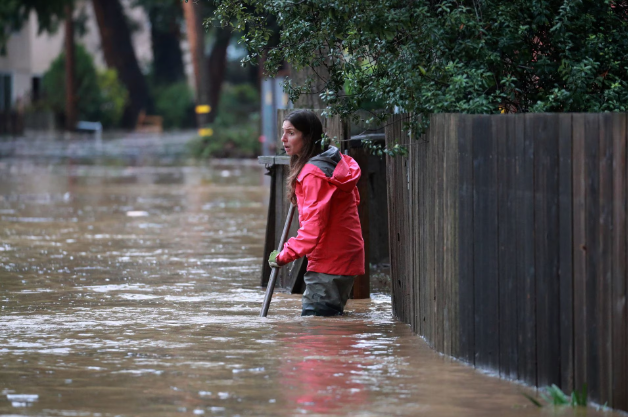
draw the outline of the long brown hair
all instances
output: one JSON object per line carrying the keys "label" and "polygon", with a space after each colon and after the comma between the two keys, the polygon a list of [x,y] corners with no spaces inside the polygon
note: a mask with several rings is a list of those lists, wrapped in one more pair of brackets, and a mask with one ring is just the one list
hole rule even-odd
{"label": "long brown hair", "polygon": [[313,112],[306,110],[295,110],[287,115],[283,121],[289,121],[298,131],[302,133],[303,145],[302,152],[298,155],[292,155],[290,161],[290,171],[287,180],[287,192],[290,202],[296,205],[296,196],[295,191],[297,178],[300,172],[309,159],[325,151],[329,147],[326,145],[323,149],[321,142],[323,131],[322,124],[317,115]]}

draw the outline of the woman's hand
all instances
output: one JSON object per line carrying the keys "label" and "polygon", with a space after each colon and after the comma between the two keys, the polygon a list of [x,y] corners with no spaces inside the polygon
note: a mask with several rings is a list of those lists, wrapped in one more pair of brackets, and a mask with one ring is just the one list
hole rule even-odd
{"label": "woman's hand", "polygon": [[283,265],[279,265],[277,262],[277,257],[279,253],[279,251],[275,250],[273,251],[272,251],[269,257],[268,262],[271,268],[279,268]]}

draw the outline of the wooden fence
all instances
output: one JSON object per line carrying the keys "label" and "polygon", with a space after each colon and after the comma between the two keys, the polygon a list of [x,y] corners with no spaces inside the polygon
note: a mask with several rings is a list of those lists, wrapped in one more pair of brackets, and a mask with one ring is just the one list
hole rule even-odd
{"label": "wooden fence", "polygon": [[517,379],[540,387],[555,383],[568,392],[588,384],[591,400],[628,411],[627,227],[627,114],[595,114],[456,115],[444,114],[432,115],[429,129],[421,139],[409,139],[403,130],[404,115],[396,115],[386,129],[387,144],[397,140],[408,144],[409,156],[387,159],[390,249],[394,314],[440,351],[462,359],[475,366],[495,370],[503,377]]}

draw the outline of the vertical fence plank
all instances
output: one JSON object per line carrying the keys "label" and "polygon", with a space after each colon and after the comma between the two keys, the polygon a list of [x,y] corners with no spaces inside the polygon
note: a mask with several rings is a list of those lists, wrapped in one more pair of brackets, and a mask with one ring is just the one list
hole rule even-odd
{"label": "vertical fence plank", "polygon": [[429,249],[429,244],[427,230],[429,226],[427,220],[427,206],[431,204],[427,190],[428,179],[427,175],[428,171],[428,141],[427,134],[423,134],[416,146],[420,149],[419,156],[419,163],[420,167],[419,180],[419,184],[421,191],[419,206],[418,208],[419,212],[418,216],[420,223],[418,228],[420,245],[418,257],[419,259],[419,268],[418,273],[420,293],[417,297],[419,305],[419,316],[420,334],[425,338],[427,333],[427,316],[429,309],[428,305],[427,282],[429,275],[427,267],[427,261]]}
{"label": "vertical fence plank", "polygon": [[628,250],[627,239],[628,233],[626,221],[627,203],[627,187],[628,169],[626,144],[627,138],[627,114],[613,114],[612,121],[613,149],[613,182],[614,188],[613,211],[613,224],[614,228],[612,253],[613,259],[612,286],[612,344],[613,348],[612,355],[613,364],[612,383],[612,397],[611,406],[628,411],[628,348],[628,316],[626,295],[628,277],[627,266]]}
{"label": "vertical fence plank", "polygon": [[431,203],[429,192],[429,136],[429,131],[423,134],[420,141],[422,170],[421,179],[422,200],[420,208],[421,212],[420,216],[421,220],[421,224],[419,232],[422,244],[422,248],[420,256],[420,283],[421,293],[419,296],[420,308],[419,312],[420,316],[421,335],[426,338],[428,337],[429,325],[430,300],[428,285],[430,277],[428,261],[430,250],[429,231],[428,208]]}
{"label": "vertical fence plank", "polygon": [[[406,260],[405,246],[406,235],[404,227],[405,219],[405,206],[407,203],[398,206],[397,221],[398,243],[399,250],[398,261],[398,265],[400,272],[398,278],[398,282],[400,286],[400,292],[403,296],[400,308],[400,318],[407,323],[406,310],[408,301],[407,294],[406,282],[408,271]],[[406,185],[405,166],[407,162],[405,157],[400,157],[398,161],[396,174],[398,183],[397,190],[397,198],[399,202],[405,202],[403,198]],[[396,128],[396,136],[403,145],[403,137],[402,139],[400,124],[402,119],[400,115]]]}
{"label": "vertical fence plank", "polygon": [[430,137],[429,141],[431,169],[430,170],[430,239],[431,243],[430,252],[430,274],[431,296],[430,301],[431,305],[430,309],[430,313],[432,317],[431,326],[432,337],[429,341],[432,346],[437,350],[436,343],[440,336],[438,318],[438,301],[439,277],[436,276],[438,268],[437,263],[439,250],[437,241],[438,233],[438,227],[436,223],[438,216],[438,170],[439,166],[438,155],[438,145],[440,125],[438,120],[440,116],[438,113],[431,116],[430,129]]}
{"label": "vertical fence plank", "polygon": [[442,168],[441,172],[442,180],[441,190],[442,206],[442,262],[442,309],[443,331],[443,352],[448,355],[451,355],[451,330],[450,307],[451,282],[449,272],[450,269],[448,265],[450,261],[449,257],[450,253],[449,249],[450,239],[449,221],[450,203],[447,195],[449,187],[447,181],[450,179],[448,174],[448,139],[451,134],[450,129],[451,114],[443,114],[443,123],[441,151],[442,153]]}
{"label": "vertical fence plank", "polygon": [[421,216],[421,205],[423,198],[423,189],[421,185],[421,177],[424,167],[423,165],[424,151],[421,146],[421,137],[412,132],[412,142],[415,149],[416,149],[414,161],[415,164],[411,179],[415,184],[414,199],[415,203],[412,211],[412,215],[414,219],[414,229],[412,232],[414,239],[414,253],[412,254],[414,259],[414,279],[415,293],[413,298],[414,302],[414,325],[417,334],[421,334],[421,293],[423,289],[421,285],[421,276],[422,272],[421,255],[423,242],[421,240],[421,223],[423,223]]}
{"label": "vertical fence plank", "polygon": [[[405,281],[407,274],[407,269],[405,253],[405,243],[404,218],[405,210],[403,203],[398,206],[397,213],[398,255],[398,268],[400,272],[397,280],[400,287],[399,291],[402,296],[401,302],[399,308],[399,313],[401,320],[407,323],[407,319],[405,315],[406,311],[407,298],[405,285]],[[403,188],[406,186],[406,180],[404,173],[405,158],[398,158],[398,162],[396,166],[396,176],[398,184],[396,189],[397,199],[399,202],[404,202],[403,198],[404,192]],[[396,130],[395,128],[396,139],[403,143],[403,139],[401,133],[400,123],[403,121],[400,115],[397,119]]]}
{"label": "vertical fence plank", "polygon": [[[391,275],[393,278],[391,282],[392,290],[396,296],[393,300],[393,314],[399,319],[401,312],[400,305],[403,295],[399,288],[399,277],[401,272],[399,262],[399,242],[400,238],[398,229],[399,203],[397,192],[399,185],[399,181],[397,173],[399,162],[399,158],[393,158],[389,157],[389,164],[391,176],[391,182],[390,186],[392,195],[391,204],[389,207],[389,213],[391,213],[391,224],[389,236],[390,243],[391,265]],[[396,131],[397,115],[391,117],[391,124],[390,129],[386,128],[386,138],[387,144],[394,144],[398,138]]]}
{"label": "vertical fence plank", "polygon": [[425,163],[426,171],[424,181],[424,216],[423,221],[425,222],[424,229],[425,250],[424,263],[424,275],[422,300],[424,304],[423,334],[425,338],[431,345],[433,338],[433,313],[433,287],[432,283],[433,275],[433,227],[432,223],[433,205],[433,186],[431,172],[433,168],[431,141],[432,143],[432,133],[431,126],[425,134],[425,151],[426,158]]}
{"label": "vertical fence plank", "polygon": [[421,253],[423,252],[424,244],[421,239],[421,229],[423,221],[421,214],[421,206],[423,198],[422,178],[422,174],[424,170],[424,149],[422,148],[420,139],[413,135],[411,148],[414,148],[414,159],[415,163],[411,179],[415,186],[415,191],[413,194],[415,201],[413,208],[412,215],[415,220],[414,227],[412,232],[414,240],[414,251],[413,255],[414,265],[414,278],[415,292],[413,296],[414,307],[413,312],[413,329],[416,334],[421,334],[421,309],[422,307],[420,299],[422,290],[421,283],[422,276]]}
{"label": "vertical fence plank", "polygon": [[599,389],[600,371],[598,358],[601,342],[596,313],[601,306],[598,305],[598,297],[599,289],[597,283],[600,264],[598,254],[598,250],[600,246],[600,226],[599,222],[600,210],[600,173],[599,144],[599,114],[586,114],[585,119],[585,161],[587,173],[586,184],[586,203],[585,207],[586,213],[586,235],[585,252],[587,260],[585,291],[586,322],[582,323],[587,329],[586,348],[586,364],[587,382],[592,399],[599,400],[600,393]]}
{"label": "vertical fence plank", "polygon": [[[403,305],[400,314],[402,321],[408,323],[407,308],[409,302],[408,297],[408,292],[407,283],[409,268],[407,254],[407,241],[406,218],[408,201],[406,200],[407,194],[407,176],[406,176],[408,157],[401,157],[399,162],[398,171],[398,200],[405,203],[398,207],[398,231],[400,235],[399,246],[400,257],[399,260],[401,273],[399,277],[401,292],[403,296]],[[398,124],[396,131],[401,144],[405,145],[399,125]]]}
{"label": "vertical fence plank", "polygon": [[425,151],[422,137],[415,137],[413,144],[415,151],[415,159],[416,163],[413,177],[416,184],[416,204],[413,212],[416,219],[415,226],[413,233],[416,242],[415,253],[415,285],[417,290],[414,296],[415,308],[414,312],[416,321],[415,326],[417,334],[423,335],[423,315],[422,313],[424,306],[422,299],[423,294],[424,268],[423,261],[426,245],[423,238],[424,221],[422,208],[425,203],[424,179],[426,171],[425,162]]}
{"label": "vertical fence plank", "polygon": [[[393,229],[394,233],[394,264],[396,271],[394,275],[395,278],[392,283],[398,295],[395,305],[396,309],[395,314],[398,318],[402,319],[403,311],[402,307],[403,303],[403,293],[401,285],[401,279],[403,272],[401,260],[402,258],[401,254],[400,233],[400,227],[401,205],[399,190],[401,186],[401,179],[399,175],[401,162],[401,158],[393,158],[392,169],[393,167],[393,178],[395,182],[393,189],[394,225]],[[399,134],[397,125],[399,117],[393,116],[392,142],[399,140]]]}
{"label": "vertical fence plank", "polygon": [[[404,206],[404,227],[405,243],[405,255],[407,268],[406,279],[407,303],[405,312],[407,323],[412,323],[414,315],[414,288],[415,266],[414,257],[415,250],[414,241],[414,219],[412,215],[415,205],[414,192],[415,186],[412,181],[412,172],[414,168],[415,159],[415,155],[411,154],[403,159],[406,159],[404,185],[404,201],[411,203]],[[410,148],[412,148],[411,138],[408,137],[407,132],[403,132],[404,143]]]}
{"label": "vertical fence plank", "polygon": [[517,283],[522,277],[517,267],[518,245],[518,239],[512,239],[520,233],[516,226],[518,205],[516,199],[517,183],[516,160],[517,142],[516,115],[504,115],[493,119],[493,135],[498,138],[497,151],[497,166],[499,182],[498,194],[499,250],[498,272],[499,280],[499,367],[501,376],[515,380],[518,376],[517,334],[518,335],[517,309],[518,301]]}
{"label": "vertical fence plank", "polygon": [[518,146],[517,167],[518,175],[517,180],[519,215],[517,226],[520,231],[520,248],[519,267],[523,274],[519,289],[520,309],[518,313],[519,322],[518,326],[519,354],[519,377],[524,381],[530,384],[536,384],[536,304],[534,242],[534,160],[535,159],[533,120],[534,115],[527,114],[517,120],[517,129],[524,133],[519,138],[522,144]]}
{"label": "vertical fence plank", "polygon": [[408,271],[408,286],[409,292],[408,297],[409,303],[407,307],[408,320],[412,324],[413,330],[416,326],[414,322],[416,303],[416,291],[418,288],[416,281],[417,269],[416,254],[417,242],[416,238],[415,227],[418,222],[414,215],[418,198],[417,190],[418,186],[413,182],[414,174],[416,168],[418,152],[414,142],[405,129],[402,133],[409,152],[407,156],[408,161],[405,180],[407,197],[406,220],[406,248]]}
{"label": "vertical fence plank", "polygon": [[439,342],[441,347],[441,351],[444,351],[445,339],[448,339],[447,334],[448,327],[446,322],[447,306],[447,295],[449,284],[445,272],[445,215],[446,217],[445,209],[446,205],[445,196],[445,144],[447,133],[447,114],[441,114],[441,120],[440,139],[438,145],[438,152],[440,168],[439,167],[438,190],[439,201],[438,214],[438,246],[437,273],[436,278],[439,283],[439,291],[440,297],[438,307],[439,326],[441,333]]}
{"label": "vertical fence plank", "polygon": [[419,256],[419,285],[422,292],[418,295],[421,335],[428,340],[429,299],[428,294],[428,284],[429,278],[428,265],[428,261],[430,249],[429,234],[428,207],[431,203],[428,189],[429,181],[429,130],[422,135],[417,147],[421,148],[420,157],[421,171],[420,175],[421,201],[419,204],[419,215],[420,219],[419,234],[419,239],[421,243],[421,248]]}
{"label": "vertical fence plank", "polygon": [[475,364],[475,323],[474,278],[474,237],[473,233],[474,215],[473,192],[474,185],[473,166],[472,116],[460,115],[458,125],[459,187],[459,243],[458,247],[459,271],[459,295],[460,357],[471,364]]}
{"label": "vertical fence plank", "polygon": [[443,232],[443,174],[444,170],[443,157],[444,131],[444,114],[436,114],[433,120],[437,126],[433,136],[431,145],[434,150],[433,156],[434,166],[434,175],[433,179],[434,187],[434,220],[433,224],[434,230],[434,307],[434,348],[442,352],[444,343],[444,286],[443,255],[443,246],[444,241]]}
{"label": "vertical fence plank", "polygon": [[[406,317],[410,323],[413,315],[414,296],[413,291],[414,268],[413,237],[412,229],[413,221],[411,214],[414,208],[412,195],[413,185],[410,180],[410,174],[412,170],[414,155],[409,155],[405,158],[406,162],[404,174],[404,186],[405,199],[408,203],[405,208],[405,216],[404,220],[405,226],[405,252],[407,269],[406,278],[406,286],[408,293],[408,303],[406,307]],[[409,140],[403,131],[404,143],[410,148],[412,147]]]}
{"label": "vertical fence plank", "polygon": [[[386,173],[388,185],[387,190],[388,216],[389,250],[390,261],[392,310],[394,316],[398,317],[398,309],[397,304],[401,295],[397,290],[396,281],[398,272],[396,262],[397,252],[398,248],[397,243],[396,218],[397,212],[395,190],[397,186],[397,181],[395,175],[395,170],[396,158],[386,156]],[[387,147],[393,146],[395,137],[394,133],[395,119],[396,116],[392,116],[388,121],[385,128],[385,142]]]}
{"label": "vertical fence plank", "polygon": [[496,141],[491,130],[491,116],[476,116],[473,123],[474,214],[473,231],[476,244],[474,248],[475,304],[475,343],[476,365],[484,366],[493,369],[498,369],[499,363],[499,311],[498,302],[499,287],[497,271],[498,267],[498,254],[497,201]]}
{"label": "vertical fence plank", "polygon": [[560,383],[560,347],[558,248],[558,114],[536,114],[529,125],[532,129],[535,153],[534,164],[535,186],[535,261],[536,283],[536,304],[537,374],[537,385],[542,386]]}
{"label": "vertical fence plank", "polygon": [[[405,209],[404,205],[407,205],[403,198],[406,185],[405,169],[406,161],[406,157],[400,157],[398,161],[396,174],[398,183],[397,188],[397,198],[399,202],[404,202],[398,206],[397,221],[398,243],[399,252],[398,257],[398,267],[400,271],[398,278],[398,282],[400,286],[400,292],[403,296],[400,308],[400,318],[407,323],[406,310],[408,301],[407,296],[406,281],[408,270],[406,261],[405,244],[406,235],[404,227],[405,219]],[[395,131],[397,139],[403,144],[403,139],[401,135],[401,124],[402,119],[399,115]]]}
{"label": "vertical fence plank", "polygon": [[[409,156],[400,157],[399,174],[400,183],[398,188],[399,192],[399,200],[405,203],[400,208],[399,224],[400,240],[400,251],[401,257],[400,262],[402,266],[401,284],[404,297],[402,316],[404,322],[410,323],[410,312],[412,305],[411,283],[412,273],[412,264],[410,254],[411,235],[409,232],[409,193],[408,172],[410,161]],[[400,142],[405,146],[409,145],[407,139],[402,130],[402,119],[401,117],[397,127],[397,132]]]}
{"label": "vertical fence plank", "polygon": [[424,336],[430,345],[433,345],[434,335],[434,287],[433,283],[434,275],[434,228],[433,224],[434,218],[434,192],[433,171],[435,166],[434,162],[433,147],[434,126],[431,126],[426,133],[426,160],[425,193],[426,201],[424,217],[426,223],[425,232],[426,246],[424,293],[423,300],[425,304],[424,332]]}
{"label": "vertical fence plank", "polygon": [[586,230],[586,202],[587,198],[586,191],[587,167],[585,163],[585,120],[586,114],[574,115],[572,123],[573,129],[573,157],[572,161],[573,177],[573,257],[574,273],[573,280],[574,302],[574,389],[579,389],[587,381],[586,364],[586,343],[587,335],[586,316],[587,312],[585,299],[586,291],[586,272],[587,268],[586,245],[587,241]]}
{"label": "vertical fence plank", "polygon": [[457,137],[457,116],[452,114],[446,114],[443,150],[443,167],[444,171],[443,180],[444,220],[444,246],[443,269],[445,288],[444,335],[444,343],[443,350],[445,354],[458,356],[458,342],[457,287],[457,232],[457,190],[458,186],[457,175],[458,168],[456,155],[457,147],[457,141],[454,147],[454,141]]}
{"label": "vertical fence plank", "polygon": [[[404,243],[404,254],[406,269],[405,279],[406,297],[407,302],[405,306],[405,315],[407,324],[411,322],[413,304],[414,298],[412,292],[413,284],[413,249],[412,244],[413,242],[412,233],[409,232],[412,226],[411,211],[413,207],[411,206],[412,202],[410,198],[412,185],[410,183],[409,175],[412,165],[412,158],[406,155],[403,174],[403,201],[407,202],[404,208],[404,223],[402,229],[404,235],[402,239]],[[407,146],[410,146],[409,138],[406,136],[406,132],[402,132],[403,143]]]}
{"label": "vertical fence plank", "polygon": [[599,191],[600,195],[599,210],[599,243],[597,255],[599,259],[599,267],[596,278],[597,294],[596,305],[598,306],[596,314],[599,342],[596,362],[599,369],[599,378],[596,382],[598,386],[598,400],[602,403],[608,402],[611,398],[611,383],[612,379],[611,356],[611,328],[612,324],[611,305],[611,287],[613,232],[613,160],[612,115],[609,113],[599,114]]}
{"label": "vertical fence plank", "polygon": [[451,187],[448,194],[449,201],[451,202],[450,220],[451,224],[451,240],[449,246],[451,263],[451,273],[450,273],[452,285],[450,297],[450,306],[452,327],[451,332],[452,355],[460,358],[460,314],[458,301],[459,297],[459,285],[460,267],[459,258],[460,228],[459,221],[460,201],[458,197],[458,190],[460,189],[459,166],[458,140],[459,130],[458,132],[460,115],[453,115],[450,122],[451,134],[448,140],[449,152],[448,150],[449,160],[448,167],[450,177],[448,183]]}
{"label": "vertical fence plank", "polygon": [[427,277],[427,293],[429,310],[428,313],[428,326],[429,336],[428,341],[433,348],[436,337],[436,293],[437,287],[435,271],[436,272],[436,217],[436,181],[438,165],[438,161],[436,161],[436,146],[434,138],[438,131],[438,125],[434,128],[430,127],[430,135],[427,145],[429,150],[428,155],[428,166],[429,170],[428,181],[428,193],[429,197],[428,210],[428,236],[430,248],[427,263],[428,270]]}
{"label": "vertical fence plank", "polygon": [[559,239],[558,243],[559,247],[560,307],[560,364],[561,374],[560,387],[566,392],[572,392],[574,387],[573,350],[574,337],[573,332],[573,251],[572,176],[572,114],[560,114],[559,119],[558,143],[559,149],[559,195],[558,199],[559,209]]}
{"label": "vertical fence plank", "polygon": [[513,179],[514,199],[516,214],[513,221],[519,237],[514,243],[517,254],[514,264],[515,274],[514,295],[515,301],[512,306],[516,311],[514,315],[516,321],[515,328],[517,349],[516,370],[519,379],[525,379],[523,360],[527,357],[523,337],[525,328],[526,312],[525,285],[529,272],[534,273],[534,264],[532,255],[532,247],[533,231],[531,227],[534,217],[529,195],[525,195],[527,190],[533,191],[533,172],[527,161],[533,162],[533,158],[527,155],[533,155],[533,149],[526,148],[525,125],[525,116],[515,116],[512,124],[514,145],[513,153],[515,169],[515,178]]}

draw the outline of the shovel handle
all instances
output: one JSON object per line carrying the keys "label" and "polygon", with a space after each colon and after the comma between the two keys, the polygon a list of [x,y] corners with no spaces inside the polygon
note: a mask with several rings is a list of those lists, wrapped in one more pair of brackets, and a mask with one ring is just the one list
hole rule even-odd
{"label": "shovel handle", "polygon": [[[279,268],[273,267],[271,273],[267,286],[266,292],[261,312],[260,313],[260,317],[266,317],[269,309]],[[288,234],[292,221],[295,209],[294,204],[290,204],[289,210],[279,244],[278,251],[282,250]]]}

